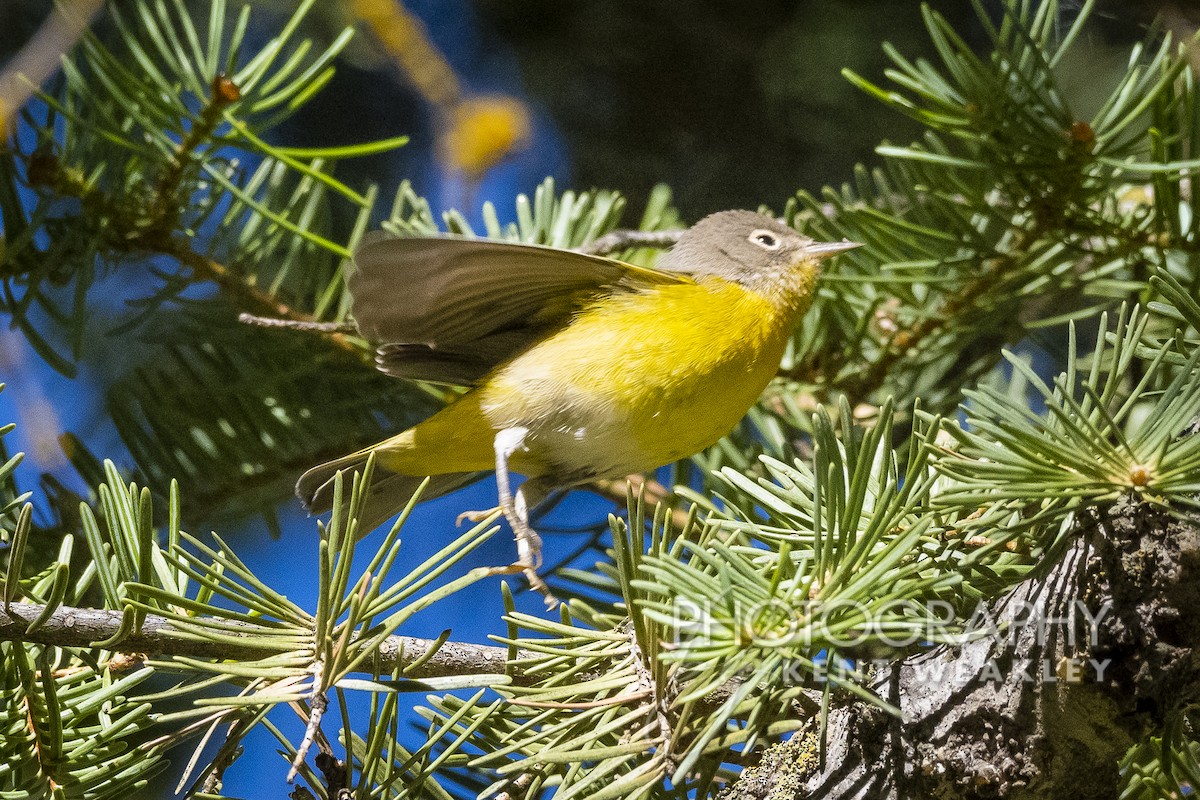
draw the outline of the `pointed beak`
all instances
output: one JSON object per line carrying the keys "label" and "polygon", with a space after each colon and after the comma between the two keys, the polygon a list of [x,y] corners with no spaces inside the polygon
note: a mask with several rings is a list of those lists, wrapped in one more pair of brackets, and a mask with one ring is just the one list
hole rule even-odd
{"label": "pointed beak", "polygon": [[827,258],[844,251],[862,246],[862,243],[851,242],[846,240],[839,242],[814,242],[805,246],[803,251],[805,256],[820,258]]}

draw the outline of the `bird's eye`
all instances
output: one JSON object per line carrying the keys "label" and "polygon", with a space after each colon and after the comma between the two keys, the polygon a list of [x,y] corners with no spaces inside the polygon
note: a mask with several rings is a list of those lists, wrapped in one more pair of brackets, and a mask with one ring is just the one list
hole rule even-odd
{"label": "bird's eye", "polygon": [[748,238],[750,242],[767,250],[777,250],[781,246],[781,242],[778,236],[769,231],[759,229],[752,232]]}

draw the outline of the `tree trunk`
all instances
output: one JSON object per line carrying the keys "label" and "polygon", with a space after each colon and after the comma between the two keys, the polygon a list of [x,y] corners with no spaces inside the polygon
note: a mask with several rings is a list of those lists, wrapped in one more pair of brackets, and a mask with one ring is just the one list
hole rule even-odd
{"label": "tree trunk", "polygon": [[939,798],[1117,798],[1118,762],[1127,750],[1198,699],[1200,624],[1200,528],[1142,504],[1124,501],[1078,522],[1075,541],[1044,577],[1025,581],[985,610],[983,619],[1015,620],[1010,628],[955,648],[943,647],[898,662],[878,675],[872,688],[903,711],[903,720],[861,703],[830,711],[826,758],[822,768],[812,756],[811,742],[800,736],[771,750],[728,791],[725,798]]}

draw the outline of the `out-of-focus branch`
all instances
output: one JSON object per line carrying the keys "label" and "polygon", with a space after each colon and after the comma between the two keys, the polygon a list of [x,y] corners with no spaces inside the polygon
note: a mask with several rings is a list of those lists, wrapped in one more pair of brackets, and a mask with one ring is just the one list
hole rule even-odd
{"label": "out-of-focus branch", "polygon": [[103,5],[103,0],[64,0],[55,6],[42,26],[0,73],[0,139],[7,134],[9,120],[30,98],[36,89],[53,75],[59,68],[62,56],[72,49],[83,35]]}
{"label": "out-of-focus branch", "polygon": [[[650,508],[664,502],[670,503],[672,499],[672,491],[654,479],[648,479],[641,475],[631,475],[625,478],[613,480],[595,480],[584,487],[622,506],[626,504],[629,490],[635,497],[643,492],[644,503]],[[672,524],[676,530],[682,530],[688,522],[690,512],[685,508],[673,507],[670,515]]]}
{"label": "out-of-focus branch", "polygon": [[523,102],[516,98],[503,95],[470,95],[464,88],[443,54],[434,45],[419,18],[405,8],[399,0],[349,0],[348,7],[372,33],[381,48],[434,111],[439,125],[439,150],[442,163],[476,181],[504,158],[528,145],[532,131],[531,114]]}
{"label": "out-of-focus branch", "polygon": [[1163,4],[1159,11],[1163,24],[1174,36],[1178,42],[1184,43],[1189,61],[1194,73],[1200,76],[1200,41],[1195,37],[1200,26],[1200,15],[1194,7],[1194,3],[1184,3],[1168,2]]}

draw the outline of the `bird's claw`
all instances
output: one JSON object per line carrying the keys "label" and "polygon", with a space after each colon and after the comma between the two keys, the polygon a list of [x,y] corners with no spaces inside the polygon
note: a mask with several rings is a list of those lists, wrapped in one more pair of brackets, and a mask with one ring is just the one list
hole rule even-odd
{"label": "bird's claw", "polygon": [[543,562],[541,537],[523,520],[518,518],[510,520],[513,525],[518,554],[518,560],[507,566],[494,568],[494,574],[523,574],[531,588],[542,594],[548,609],[553,609],[558,605],[558,601],[538,573]]}
{"label": "bird's claw", "polygon": [[500,575],[523,574],[531,588],[543,595],[547,609],[552,610],[557,607],[559,601],[553,594],[537,572],[537,568],[530,564],[519,561],[505,566],[494,567],[489,570],[491,575]]}
{"label": "bird's claw", "polygon": [[469,521],[476,524],[484,521],[501,509],[498,506],[493,508],[484,510],[466,511],[459,514],[456,519],[456,527],[460,527],[464,521]]}

